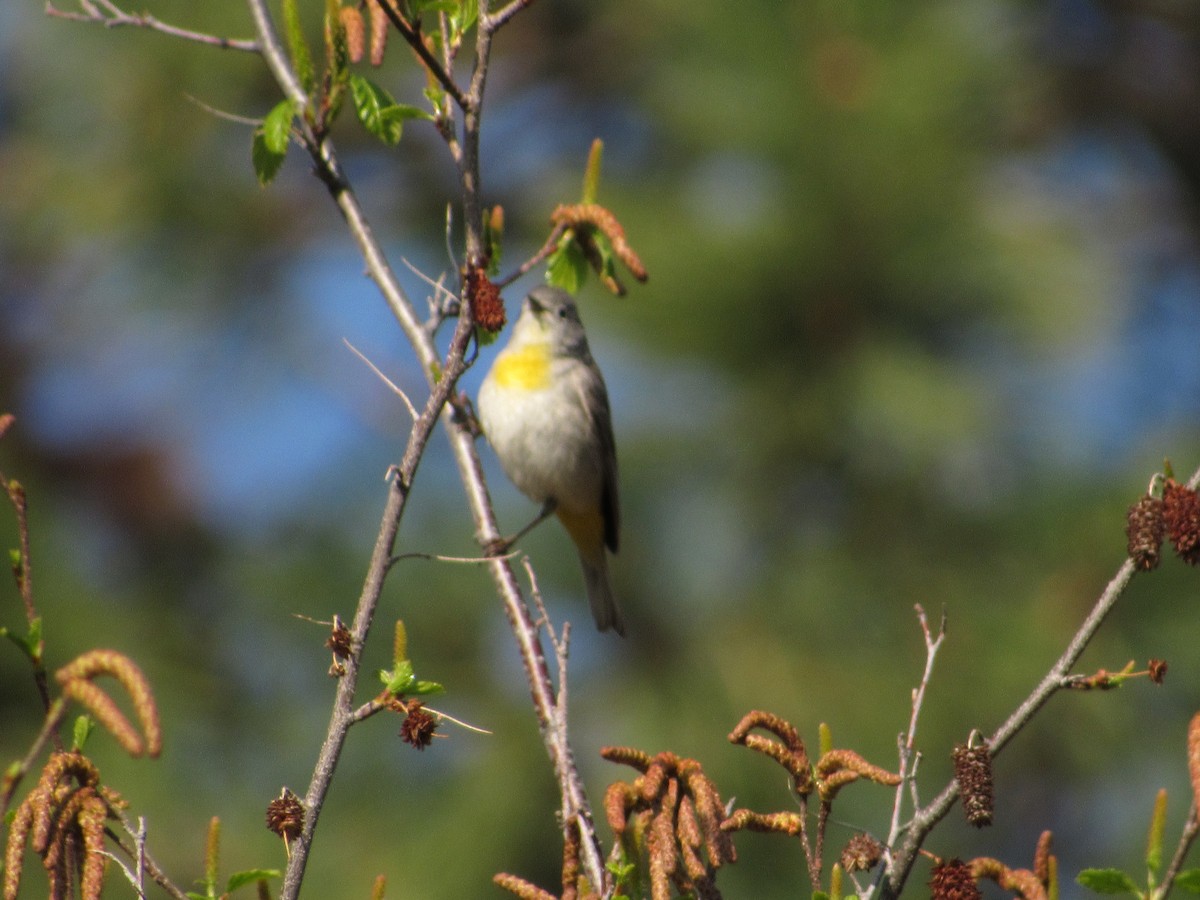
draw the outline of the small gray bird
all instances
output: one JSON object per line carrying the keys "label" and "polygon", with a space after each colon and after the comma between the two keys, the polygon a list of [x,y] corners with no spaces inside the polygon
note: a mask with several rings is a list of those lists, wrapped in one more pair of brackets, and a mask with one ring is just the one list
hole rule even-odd
{"label": "small gray bird", "polygon": [[481,387],[478,399],[479,420],[508,478],[529,498],[544,505],[542,515],[556,514],[579,551],[591,612],[600,631],[611,629],[624,636],[624,622],[608,579],[607,554],[618,550],[619,514],[617,465],[609,402],[603,377],[590,352],[577,307],[569,294],[553,286],[538,286],[527,295],[506,347],[496,358]]}

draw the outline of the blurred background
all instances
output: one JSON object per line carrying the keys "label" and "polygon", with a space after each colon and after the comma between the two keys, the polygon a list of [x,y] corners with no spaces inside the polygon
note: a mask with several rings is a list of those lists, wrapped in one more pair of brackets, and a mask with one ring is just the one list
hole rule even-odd
{"label": "blurred background", "polygon": [[[1176,0],[818,0],[812,3],[541,0],[499,36],[482,132],[485,198],[506,208],[505,272],[541,245],[554,204],[576,200],[591,139],[606,143],[600,201],[618,214],[651,279],[618,301],[591,282],[579,302],[613,398],[625,524],[614,578],[630,624],[626,641],[592,631],[573,549],[555,524],[524,541],[554,615],[572,619],[571,735],[595,805],[625,771],[597,757],[607,743],[698,758],[725,796],[762,811],[794,809],[782,771],[724,738],[745,711],[761,707],[790,719],[812,746],[824,721],[835,741],[890,769],[925,658],[914,603],[950,622],[919,728],[921,796],[931,798],[950,778],[949,750],[974,728],[993,731],[1046,671],[1125,555],[1124,514],[1168,456],[1185,478],[1200,462],[1200,10]],[[52,668],[97,645],[138,659],[158,691],[167,741],[159,762],[128,761],[103,734],[89,744],[105,778],[147,819],[151,848],[182,886],[201,876],[205,825],[214,814],[226,824],[223,872],[285,863],[262,814],[284,784],[304,794],[333,697],[323,628],[300,619],[352,614],[408,414],[343,342],[350,341],[418,399],[424,382],[324,190],[295,151],[272,186],[261,190],[250,165],[250,130],[202,108],[260,117],[279,99],[260,59],[128,28],[110,30],[48,18],[37,3],[0,4],[0,409],[16,414],[0,463],[30,494],[35,586]],[[315,842],[305,896],[362,897],[383,873],[392,899],[502,896],[489,877],[508,870],[552,888],[558,881],[557,799],[512,639],[484,569],[411,560],[393,569],[368,655],[370,669],[389,663],[393,620],[404,618],[418,675],[449,687],[434,705],[494,733],[486,737],[451,727],[422,754],[398,740],[398,720],[378,717],[353,730]],[[1200,702],[1200,579],[1173,556],[1133,585],[1080,665],[1084,672],[1162,656],[1171,666],[1164,687],[1137,680],[1116,692],[1062,695],[998,758],[996,827],[977,833],[955,809],[926,845],[939,856],[992,855],[1028,867],[1040,831],[1053,829],[1067,896],[1081,867],[1112,864],[1139,873],[1155,790],[1169,788],[1168,842],[1174,842],[1189,805],[1183,736]],[[419,306],[430,291],[400,260],[433,275],[452,270],[443,236],[454,168],[428,123],[410,122],[396,151],[371,141],[346,114],[334,134],[360,198]],[[442,435],[425,458],[399,540],[400,551],[472,555],[478,547]],[[798,847],[777,836],[745,835],[720,883],[728,897],[792,898],[808,892]],[[0,757],[20,757],[39,727],[38,699],[18,651],[0,648]],[[841,793],[828,841],[832,855],[857,828],[886,834],[893,794],[868,783]],[[253,36],[243,5],[154,0],[144,8],[169,23],[232,37]],[[422,82],[398,40],[375,78],[403,102],[421,103]],[[535,512],[483,449],[502,522],[514,530]],[[0,625],[23,626],[16,588],[0,585]],[[506,290],[510,315],[539,272]],[[494,346],[462,383],[473,396]],[[0,539],[15,546],[13,517],[1,512]],[[929,867],[918,864],[909,892],[921,896]]]}

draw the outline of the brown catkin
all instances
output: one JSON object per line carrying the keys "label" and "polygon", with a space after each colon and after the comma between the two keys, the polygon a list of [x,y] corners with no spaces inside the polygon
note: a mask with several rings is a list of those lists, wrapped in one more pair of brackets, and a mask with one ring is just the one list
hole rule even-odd
{"label": "brown catkin", "polygon": [[1128,554],[1140,571],[1150,571],[1157,567],[1160,561],[1161,547],[1165,532],[1165,525],[1163,515],[1163,501],[1146,495],[1141,498],[1129,508],[1127,515],[1126,533],[1128,540]]}
{"label": "brown catkin", "polygon": [[1200,495],[1195,491],[1169,478],[1164,485],[1163,496],[1163,516],[1167,535],[1171,541],[1177,554],[1186,562],[1192,565],[1200,564]]}
{"label": "brown catkin", "polygon": [[940,863],[933,868],[929,885],[932,900],[982,900],[982,895],[971,873],[970,866],[958,859],[952,859]]}
{"label": "brown catkin", "polygon": [[363,16],[356,6],[346,6],[339,9],[339,16],[346,35],[347,51],[350,62],[357,64],[361,62],[364,56],[365,42],[365,26]]}
{"label": "brown catkin", "polygon": [[382,65],[385,56],[388,34],[391,24],[389,19],[379,0],[368,0],[368,15],[370,30],[369,60],[371,65],[377,67]]}
{"label": "brown catkin", "polygon": [[969,823],[978,827],[991,825],[994,808],[992,767],[989,747],[985,741],[976,746],[958,745],[952,753],[956,777],[961,795],[965,814]]}

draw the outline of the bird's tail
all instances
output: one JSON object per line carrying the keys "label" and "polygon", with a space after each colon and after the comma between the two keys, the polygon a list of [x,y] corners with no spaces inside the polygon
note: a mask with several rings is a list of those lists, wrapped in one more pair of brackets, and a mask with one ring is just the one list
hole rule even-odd
{"label": "bird's tail", "polygon": [[625,624],[610,584],[607,565],[607,553],[604,541],[605,522],[598,510],[578,515],[559,505],[555,512],[577,548],[585,579],[586,591],[592,613],[598,629],[602,632],[613,629],[622,637],[625,633]]}
{"label": "bird's tail", "polygon": [[625,636],[625,623],[612,589],[607,570],[607,556],[602,547],[596,559],[592,559],[580,551],[580,559],[585,579],[586,591],[591,611],[599,631],[603,632],[613,629],[621,636]]}

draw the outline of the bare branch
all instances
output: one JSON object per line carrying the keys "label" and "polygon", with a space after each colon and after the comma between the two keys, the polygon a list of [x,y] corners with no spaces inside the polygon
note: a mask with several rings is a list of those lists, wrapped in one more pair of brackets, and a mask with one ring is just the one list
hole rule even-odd
{"label": "bare branch", "polygon": [[219,119],[232,122],[253,128],[259,126],[262,122],[262,117],[245,116],[219,109],[208,104],[193,95],[184,93],[184,98],[202,110]]}
{"label": "bare branch", "polygon": [[301,108],[308,108],[309,99],[291,65],[279,39],[264,0],[247,0],[248,5],[259,36],[260,51],[272,74],[286,96]]}
{"label": "bare branch", "polygon": [[1165,900],[1169,895],[1175,880],[1181,871],[1188,852],[1200,832],[1200,816],[1195,803],[1193,803],[1183,829],[1173,857],[1162,877],[1159,889],[1155,896],[1157,900]]}
{"label": "bare branch", "polygon": [[[1103,591],[1062,654],[1039,683],[988,740],[993,755],[997,754],[1032,718],[1052,696],[1066,685],[1067,676],[1093,638],[1137,571],[1135,563],[1127,558]],[[880,896],[888,900],[898,897],[925,838],[932,829],[949,811],[958,795],[957,783],[952,779],[929,804],[916,812],[906,831],[904,842],[887,866]],[[1187,486],[1194,489],[1200,481],[1200,468],[1189,481]]]}
{"label": "bare branch", "polygon": [[175,900],[188,900],[187,894],[173,883],[165,872],[147,851],[145,844],[145,832],[140,820],[138,826],[132,825],[125,814],[121,810],[110,806],[108,811],[117,818],[125,832],[134,838],[135,845],[132,849],[126,845],[117,834],[110,829],[107,830],[108,836],[129,859],[135,862],[139,870],[139,874],[144,873]]}
{"label": "bare branch", "polygon": [[494,282],[497,287],[503,288],[525,274],[548,257],[553,252],[566,229],[566,225],[562,223],[556,223],[547,239],[536,253],[523,263],[512,273]]}
{"label": "bare branch", "polygon": [[146,13],[136,14],[126,13],[110,2],[102,3],[107,14],[90,3],[81,3],[82,12],[61,10],[54,6],[51,0],[47,0],[44,13],[49,17],[100,24],[109,28],[127,26],[144,28],[176,38],[224,49],[258,53],[262,49],[257,41],[227,38],[193,31],[170,25]]}
{"label": "bare branch", "polygon": [[378,4],[392,24],[412,48],[428,71],[434,76],[461,109],[465,111],[472,101],[454,81],[448,70],[433,56],[420,33],[419,24],[414,25],[406,21],[388,0],[372,0]]}
{"label": "bare branch", "polygon": [[418,417],[418,412],[407,394],[386,376],[379,368],[351,343],[346,339],[342,340],[350,350],[371,369],[374,374],[395,394],[402,400],[414,422]]}
{"label": "bare branch", "polygon": [[910,720],[906,731],[898,736],[901,782],[897,787],[886,847],[893,847],[902,830],[900,821],[906,783],[910,789],[914,812],[918,803],[915,778],[920,756],[914,749],[919,717],[936,658],[946,634],[946,616],[943,610],[936,637],[931,633],[925,609],[917,603],[915,608],[922,631],[926,653],[926,662],[919,685],[913,690]]}
{"label": "bare branch", "polygon": [[[439,415],[444,421],[482,546],[501,539],[472,432],[447,404],[465,366],[464,358],[474,330],[469,304],[461,311],[446,357],[442,359],[395,277],[339,164],[331,140],[307,135],[304,141],[323,183],[327,186],[365,260],[369,276],[376,282],[419,358],[432,391],[414,427],[391,488],[352,627],[356,653],[346,661],[346,674],[340,678],[330,723],[305,800],[307,812],[303,833],[294,843],[280,898],[294,900],[298,893],[317,820],[353,714],[353,698],[359,672],[359,658],[393,554],[393,548],[413,475]],[[604,871],[588,800],[564,730],[553,727],[557,716],[556,698],[539,634],[507,558],[492,558],[488,563],[516,636],[530,686],[541,734],[560,786],[566,819],[578,822],[587,876],[593,885],[604,885]],[[479,28],[476,49],[476,62],[466,107],[461,154],[455,154],[462,183],[468,264],[484,258],[478,171],[479,111],[490,53],[490,33]],[[275,32],[263,0],[248,0],[267,63],[285,93],[301,105],[308,103]],[[487,15],[487,2],[482,0],[480,15]]]}
{"label": "bare branch", "polygon": [[[418,552],[409,552],[392,557],[391,564],[410,559],[418,559],[456,564],[476,565],[489,563],[497,557],[493,556],[475,557],[460,557]],[[519,551],[514,551],[500,555],[505,559],[511,559],[518,555]]]}
{"label": "bare branch", "polygon": [[485,17],[481,15],[481,28],[485,28],[493,33],[503,26],[517,14],[532,4],[535,0],[513,0],[494,13]]}

